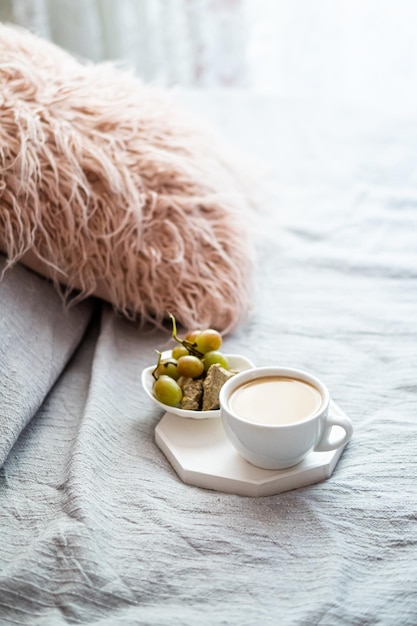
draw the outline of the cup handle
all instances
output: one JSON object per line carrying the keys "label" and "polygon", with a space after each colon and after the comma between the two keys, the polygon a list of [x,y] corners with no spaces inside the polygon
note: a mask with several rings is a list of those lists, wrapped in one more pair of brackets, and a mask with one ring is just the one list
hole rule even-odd
{"label": "cup handle", "polygon": [[[333,416],[335,415],[328,415],[325,420],[325,424],[322,436],[315,448],[315,451],[321,452],[322,451],[330,451],[343,446],[351,439],[353,432],[353,428],[350,419],[342,415]],[[333,426],[340,426],[345,430],[344,434],[334,439],[330,439],[331,431],[332,433]]]}

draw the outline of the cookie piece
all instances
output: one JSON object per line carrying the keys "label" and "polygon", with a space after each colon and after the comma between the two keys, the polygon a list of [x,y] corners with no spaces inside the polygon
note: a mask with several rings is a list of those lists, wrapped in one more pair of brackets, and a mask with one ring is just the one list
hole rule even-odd
{"label": "cookie piece", "polygon": [[200,379],[195,379],[183,377],[178,381],[183,391],[183,396],[181,402],[181,408],[187,410],[199,410],[200,408],[203,391],[203,381]]}
{"label": "cookie piece", "polygon": [[221,388],[226,381],[235,374],[225,369],[216,363],[216,364],[211,365],[203,382],[203,398],[202,411],[219,409],[219,393]]}

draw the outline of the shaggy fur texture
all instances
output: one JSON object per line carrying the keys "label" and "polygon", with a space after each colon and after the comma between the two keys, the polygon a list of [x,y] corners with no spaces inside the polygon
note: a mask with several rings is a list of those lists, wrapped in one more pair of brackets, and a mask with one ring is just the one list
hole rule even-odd
{"label": "shaggy fur texture", "polygon": [[175,111],[168,95],[145,86],[132,74],[107,64],[82,64],[61,49],[25,31],[0,24],[0,242],[11,264],[20,260],[49,276],[62,289],[67,301],[74,288],[78,290],[77,300],[94,293],[110,301],[116,309],[129,317],[159,323],[171,312],[184,327],[213,326],[224,332],[235,328],[248,311],[252,256],[246,228],[247,201],[233,165],[218,139],[190,121],[181,111]]}

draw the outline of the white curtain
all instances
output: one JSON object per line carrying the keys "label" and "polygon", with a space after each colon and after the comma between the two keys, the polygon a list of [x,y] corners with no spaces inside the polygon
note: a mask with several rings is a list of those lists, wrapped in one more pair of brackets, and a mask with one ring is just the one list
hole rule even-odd
{"label": "white curtain", "polygon": [[245,0],[0,0],[0,21],[18,23],[57,43],[78,56],[96,61],[104,59],[118,60],[133,66],[142,78],[162,85],[208,86],[242,86],[246,83],[245,67]]}
{"label": "white curtain", "polygon": [[285,97],[357,100],[371,96],[374,101],[396,98],[398,102],[417,99],[417,0],[0,0],[0,20],[16,22],[51,39],[79,56],[94,60],[107,59],[119,60],[132,65],[144,80],[167,86],[247,88],[257,92],[273,92]]}

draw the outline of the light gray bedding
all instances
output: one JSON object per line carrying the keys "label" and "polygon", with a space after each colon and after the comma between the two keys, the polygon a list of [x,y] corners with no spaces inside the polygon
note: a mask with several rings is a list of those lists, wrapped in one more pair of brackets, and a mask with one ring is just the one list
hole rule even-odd
{"label": "light gray bedding", "polygon": [[59,626],[66,624],[112,625],[279,624],[284,626],[417,625],[417,488],[416,484],[417,360],[417,118],[357,108],[221,94],[187,97],[188,104],[213,118],[235,144],[262,160],[268,167],[268,189],[259,218],[258,263],[253,312],[249,324],[225,340],[226,351],[243,353],[258,365],[285,364],[311,370],[326,382],[334,399],[354,421],[354,436],[328,481],[271,497],[249,498],[184,485],[155,444],[153,431],[162,414],[147,398],[140,385],[141,370],[155,359],[155,349],[168,345],[168,334],[143,329],[115,315],[109,306],[93,299],[67,311],[49,283],[20,266],[6,272],[0,286],[0,529],[0,624]]}

